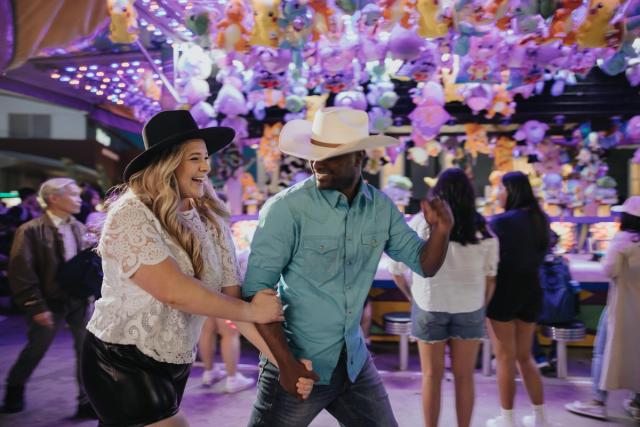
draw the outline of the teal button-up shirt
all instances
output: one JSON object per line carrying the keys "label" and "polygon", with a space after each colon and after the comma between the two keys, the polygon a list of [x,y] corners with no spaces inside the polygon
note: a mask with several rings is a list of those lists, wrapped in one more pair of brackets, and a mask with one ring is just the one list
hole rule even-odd
{"label": "teal button-up shirt", "polygon": [[368,357],[360,326],[362,311],[384,250],[395,261],[401,261],[421,276],[420,255],[424,242],[406,223],[403,215],[386,195],[363,182],[350,206],[346,197],[338,191],[317,189],[315,179],[312,177],[270,198],[261,210],[259,223],[252,242],[247,272],[243,286],[243,296],[248,297],[265,288],[278,289],[285,311],[284,329],[290,347],[295,357],[311,359],[314,370],[320,377],[318,384],[328,384],[343,347],[346,343],[348,375],[354,382]]}

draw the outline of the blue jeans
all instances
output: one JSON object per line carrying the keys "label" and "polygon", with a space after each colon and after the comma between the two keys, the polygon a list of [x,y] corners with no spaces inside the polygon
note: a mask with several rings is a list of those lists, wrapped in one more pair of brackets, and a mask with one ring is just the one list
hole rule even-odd
{"label": "blue jeans", "polygon": [[591,374],[593,383],[592,385],[593,397],[594,399],[602,402],[606,402],[608,394],[606,390],[602,390],[599,388],[602,369],[602,365],[607,337],[607,314],[608,308],[606,305],[601,314],[598,324],[593,353],[592,360]]}
{"label": "blue jeans", "polygon": [[287,393],[278,382],[279,373],[277,368],[267,360],[260,363],[260,374],[258,382],[258,393],[249,424],[252,427],[306,427],[324,408],[339,421],[341,426],[366,426],[393,427],[397,426],[390,404],[388,396],[378,372],[370,356],[355,381],[350,383],[346,367],[346,353],[344,350],[328,385],[315,385],[307,401],[301,401]]}

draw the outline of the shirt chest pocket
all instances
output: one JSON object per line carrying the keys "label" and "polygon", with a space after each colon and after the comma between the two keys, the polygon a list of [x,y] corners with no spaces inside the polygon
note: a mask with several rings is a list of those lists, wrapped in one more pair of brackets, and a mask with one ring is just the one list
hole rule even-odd
{"label": "shirt chest pocket", "polygon": [[334,273],[337,267],[338,249],[338,240],[334,238],[318,237],[305,237],[303,244],[303,253],[305,264],[304,269],[313,274],[321,274],[328,277]]}
{"label": "shirt chest pocket", "polygon": [[362,256],[364,257],[363,262],[364,269],[377,269],[379,260],[380,257],[388,239],[388,232],[381,232],[363,233],[361,237],[361,242],[360,246]]}

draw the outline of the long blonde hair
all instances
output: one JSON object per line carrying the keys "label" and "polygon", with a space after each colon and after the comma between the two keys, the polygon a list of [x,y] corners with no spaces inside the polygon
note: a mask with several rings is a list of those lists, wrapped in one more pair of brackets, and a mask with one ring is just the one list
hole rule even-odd
{"label": "long blonde hair", "polygon": [[[184,249],[191,259],[196,278],[202,278],[204,270],[204,263],[201,243],[179,213],[179,206],[181,198],[178,183],[175,172],[185,156],[187,144],[179,144],[168,149],[147,167],[133,174],[129,179],[127,183],[118,188],[117,193],[122,195],[128,188],[152,211],[168,234]],[[229,219],[230,214],[223,202],[217,197],[212,185],[209,181],[205,180],[203,197],[198,199],[191,199],[192,204],[203,222],[211,224],[215,227],[219,235],[222,233],[221,222]],[[109,205],[113,204],[112,200]]]}

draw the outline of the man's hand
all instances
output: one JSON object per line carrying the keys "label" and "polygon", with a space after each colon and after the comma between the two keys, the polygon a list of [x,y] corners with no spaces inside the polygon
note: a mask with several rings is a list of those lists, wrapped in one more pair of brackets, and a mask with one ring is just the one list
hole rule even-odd
{"label": "man's hand", "polygon": [[439,198],[435,198],[430,201],[426,200],[421,200],[421,206],[424,217],[433,232],[433,231],[437,230],[444,233],[449,234],[454,224],[454,219],[451,210],[447,203]]}
{"label": "man's hand", "polygon": [[[303,400],[307,400],[313,388],[313,386],[315,381],[311,378],[300,377],[296,385],[298,394],[302,397]],[[307,359],[299,359],[304,365],[308,371],[312,371],[312,361]]]}
{"label": "man's hand", "polygon": [[[280,376],[279,379],[280,384],[285,390],[289,394],[296,397],[301,400],[306,399],[312,390],[309,387],[309,381],[315,381],[319,380],[319,376],[313,371],[306,368],[311,365],[305,363],[308,361],[300,361],[294,359],[293,358],[289,364],[279,363]],[[305,395],[308,389],[308,393]]]}
{"label": "man's hand", "polygon": [[41,326],[49,328],[53,328],[54,324],[53,320],[53,316],[51,312],[49,311],[44,311],[33,316],[32,318],[34,322]]}
{"label": "man's hand", "polygon": [[271,289],[265,289],[255,294],[250,304],[252,313],[251,320],[255,323],[267,323],[280,322],[284,320],[284,316],[281,302],[275,291]]}

